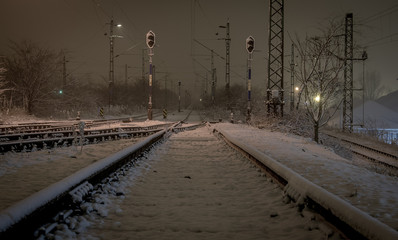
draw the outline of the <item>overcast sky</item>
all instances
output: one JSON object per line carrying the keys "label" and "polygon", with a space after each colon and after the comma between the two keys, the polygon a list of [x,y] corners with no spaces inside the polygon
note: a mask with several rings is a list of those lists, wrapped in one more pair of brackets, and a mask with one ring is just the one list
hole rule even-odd
{"label": "overcast sky", "polygon": [[[197,0],[193,11],[193,0],[154,0],[148,1],[124,0],[0,0],[0,53],[7,54],[7,41],[29,39],[57,51],[65,49],[68,57],[67,71],[83,81],[85,76],[90,76],[92,82],[108,80],[109,66],[109,38],[103,34],[109,32],[109,23],[112,16],[115,22],[124,25],[119,29],[114,28],[114,33],[123,37],[115,40],[115,55],[124,53],[115,59],[115,76],[117,81],[124,81],[126,63],[129,67],[128,75],[132,81],[141,75],[141,49],[145,48],[145,34],[151,29],[156,35],[156,46],[153,61],[158,72],[157,79],[161,81],[165,72],[169,72],[169,79],[182,82],[186,88],[196,87],[194,92],[201,87],[200,78],[194,76],[194,71],[204,76],[206,70],[197,63],[193,70],[192,52],[197,55],[196,59],[205,67],[210,68],[209,51],[197,44],[191,49],[191,40],[192,36],[219,54],[225,57],[225,41],[216,39],[225,36],[225,30],[217,26],[225,25],[229,17],[231,33],[231,84],[244,84],[247,53],[245,49],[245,40],[250,34],[256,39],[256,51],[254,55],[252,78],[255,86],[265,89],[266,83],[267,49],[268,1],[262,0],[229,1],[225,0]],[[345,14],[351,11],[354,15],[355,41],[366,48],[369,57],[364,68],[369,72],[378,72],[385,86],[392,90],[398,90],[398,3],[394,0],[306,0],[294,1],[285,0],[285,54],[289,55],[291,42],[288,35],[313,33],[321,26],[326,24],[331,18],[344,20]],[[215,58],[218,75],[218,87],[225,84],[225,63],[219,58]],[[355,63],[354,68],[356,78],[360,78],[362,71],[362,63]],[[290,57],[285,57],[285,66],[290,65]],[[195,21],[192,23],[193,12]]]}

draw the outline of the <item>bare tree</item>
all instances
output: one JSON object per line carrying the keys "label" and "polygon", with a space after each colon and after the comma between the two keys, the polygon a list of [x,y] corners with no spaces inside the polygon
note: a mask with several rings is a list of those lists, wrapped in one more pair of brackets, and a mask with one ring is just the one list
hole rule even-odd
{"label": "bare tree", "polygon": [[5,89],[6,82],[5,79],[5,74],[7,70],[6,69],[4,66],[4,63],[3,58],[4,57],[0,56],[0,97],[2,96],[7,89]]}
{"label": "bare tree", "polygon": [[5,61],[4,63],[5,58],[4,56],[0,56],[0,102],[0,111],[7,108],[6,93],[8,90],[12,90],[11,89],[7,87],[7,84],[5,76],[7,70],[5,67]]}
{"label": "bare tree", "polygon": [[28,114],[32,114],[35,107],[47,99],[52,90],[50,85],[54,83],[54,81],[52,81],[56,74],[59,66],[58,55],[46,48],[42,48],[29,41],[24,41],[20,43],[11,42],[10,47],[14,55],[6,58],[5,63],[5,67],[7,70],[5,76],[8,87],[12,89],[12,92],[15,92],[20,101],[21,106],[26,110]]}
{"label": "bare tree", "polygon": [[344,67],[344,61],[338,56],[342,56],[342,47],[340,46],[338,37],[342,32],[342,24],[337,24],[332,22],[329,27],[326,27],[318,37],[307,37],[302,41],[297,37],[295,43],[297,47],[299,60],[298,63],[298,70],[294,73],[301,86],[300,88],[299,99],[304,98],[304,106],[308,116],[314,127],[314,139],[317,143],[319,139],[319,128],[325,125],[331,118],[337,110],[342,98],[341,92],[342,88],[341,80]]}

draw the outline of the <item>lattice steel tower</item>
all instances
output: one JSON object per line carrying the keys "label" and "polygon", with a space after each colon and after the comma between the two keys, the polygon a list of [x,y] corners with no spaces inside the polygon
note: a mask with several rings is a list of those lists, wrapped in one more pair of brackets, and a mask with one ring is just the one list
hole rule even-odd
{"label": "lattice steel tower", "polygon": [[343,110],[343,131],[347,131],[352,132],[353,126],[353,60],[354,62],[353,55],[353,13],[347,13],[345,20],[345,46],[344,67],[345,65],[344,72],[344,87]]}
{"label": "lattice steel tower", "polygon": [[267,113],[270,114],[272,107],[274,116],[283,116],[283,111],[284,99],[283,92],[284,94],[283,81],[283,73],[284,63],[283,59],[284,51],[284,0],[270,0],[269,11],[269,30],[268,28],[269,39],[268,78],[267,89],[267,99],[266,103],[267,107]]}

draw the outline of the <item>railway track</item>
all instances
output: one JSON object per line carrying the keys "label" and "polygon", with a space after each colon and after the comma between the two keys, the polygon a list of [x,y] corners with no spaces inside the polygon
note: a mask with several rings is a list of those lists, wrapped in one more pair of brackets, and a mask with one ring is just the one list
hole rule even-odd
{"label": "railway track", "polygon": [[[69,146],[75,144],[79,144],[81,138],[85,144],[87,144],[95,142],[125,138],[141,137],[150,135],[161,130],[166,127],[170,126],[172,123],[159,124],[150,126],[140,127],[131,125],[127,123],[121,123],[119,127],[111,127],[93,128],[93,124],[91,127],[85,127],[82,135],[78,128],[74,127],[67,130],[52,131],[44,130],[36,132],[9,134],[0,135],[0,152],[15,151],[30,151],[33,149],[38,149],[49,148],[59,146]],[[104,124],[109,126],[109,123]]]}
{"label": "railway track", "polygon": [[[111,228],[102,228],[101,233],[113,235],[122,232],[133,232],[137,234],[157,234],[153,231],[163,222],[162,234],[166,228],[168,234],[179,233],[199,233],[204,235],[217,233],[229,239],[233,236],[227,231],[223,231],[222,222],[224,212],[235,220],[225,225],[233,225],[241,215],[247,215],[252,223],[243,228],[251,231],[243,231],[244,236],[248,236],[249,232],[256,234],[253,239],[266,234],[253,226],[259,222],[268,225],[274,222],[278,227],[287,226],[289,231],[282,229],[280,233],[291,232],[290,238],[297,236],[298,232],[292,232],[290,226],[283,223],[279,216],[286,214],[290,217],[298,217],[299,228],[303,229],[302,222],[308,222],[311,227],[304,229],[310,238],[315,236],[321,228],[323,234],[359,239],[373,238],[380,239],[380,232],[394,240],[397,236],[397,232],[370,218],[337,197],[310,183],[301,177],[247,146],[243,145],[233,137],[215,129],[214,134],[239,152],[259,165],[272,180],[259,178],[256,184],[247,182],[242,172],[249,171],[249,168],[243,168],[241,158],[232,152],[220,147],[220,142],[210,134],[203,135],[203,131],[185,135],[171,133],[195,129],[204,125],[202,123],[183,126],[178,124],[153,134],[140,143],[102,160],[45,189],[0,213],[0,239],[15,238],[24,239],[33,237],[43,239],[54,236],[55,232],[75,232],[75,234],[85,234],[78,228],[79,222],[84,224],[87,214],[92,213],[91,217],[105,214],[95,206],[106,204],[100,197],[104,194],[109,194],[117,198],[127,199],[131,198],[125,193],[133,190],[119,191],[116,186],[126,177],[131,169],[142,168],[152,176],[136,183],[140,184],[147,181],[160,188],[151,192],[153,197],[131,205],[132,212],[127,214],[129,219],[134,218],[138,223],[131,229],[103,233]],[[261,207],[268,204],[260,202],[271,197],[268,195],[262,196],[260,192],[267,188],[266,193],[276,191],[278,185],[282,187],[280,193],[285,192],[285,201],[284,206],[290,209],[291,213],[274,211],[275,206],[271,205],[268,210]],[[246,200],[258,197],[262,200],[253,205],[245,205],[237,215],[227,213],[245,201],[239,200],[235,203],[232,199],[245,196],[250,193],[255,195],[248,196]],[[171,216],[167,214],[163,216],[160,212],[181,207],[188,216],[177,216],[178,224],[170,224],[166,222]],[[156,203],[157,199],[168,192],[170,186],[173,190],[182,181],[183,187],[177,195],[162,201],[166,206]],[[202,215],[202,221],[198,223],[200,227],[190,225],[190,217],[221,210],[221,217]],[[164,158],[155,169],[150,168],[147,161],[159,161]],[[296,202],[300,212],[286,205],[290,201]],[[211,194],[221,193],[220,200],[215,202]],[[232,183],[229,178],[221,178],[221,183],[217,177],[231,173]],[[267,218],[253,222],[252,215]],[[143,184],[137,191],[152,189]],[[143,192],[136,192],[132,199],[137,199]],[[335,206],[344,206],[345,212],[340,212]],[[371,229],[365,229],[369,221],[373,224]],[[178,226],[187,222],[186,228],[179,229]],[[241,233],[238,226],[232,234]],[[257,184],[262,184],[258,190],[252,189]],[[123,227],[132,223],[119,222]],[[274,181],[279,184],[267,185]],[[186,149],[181,154],[178,149]],[[168,178],[177,174],[178,178]],[[155,159],[150,156],[154,151]],[[209,209],[201,212],[202,207]],[[153,221],[154,227],[148,227]],[[203,153],[207,154],[204,162]],[[169,202],[178,204],[170,206]],[[200,189],[203,183],[206,188]],[[209,189],[215,192],[204,192]],[[129,177],[126,182],[132,182]],[[253,212],[247,211],[249,207]],[[221,197],[225,193],[225,198]]]}
{"label": "railway track", "polygon": [[[73,120],[69,121],[53,121],[36,123],[28,123],[14,124],[0,125],[0,136],[14,134],[24,134],[44,132],[53,131],[53,132],[69,130],[73,130],[78,127],[80,120]],[[85,122],[87,128],[99,126],[106,124],[118,123],[124,120],[127,121],[124,117],[123,119],[113,119],[107,120],[103,119],[93,120],[86,120]]]}
{"label": "railway track", "polygon": [[330,137],[337,139],[341,141],[350,145],[351,146],[346,149],[348,149],[353,153],[369,160],[378,164],[384,165],[384,166],[398,170],[398,155],[393,153],[380,150],[370,146],[358,143],[357,141],[351,140],[342,136],[339,136],[329,131],[322,131],[322,132]]}
{"label": "railway track", "polygon": [[[128,192],[118,208],[123,210],[124,217],[112,212],[118,212],[111,210],[107,218],[97,221],[83,236],[101,237],[105,239],[112,238],[124,239],[128,236],[138,239],[150,239],[154,238],[177,239],[260,239],[266,235],[271,239],[282,236],[289,238],[298,235],[310,239],[316,238],[323,235],[323,231],[314,229],[310,231],[302,227],[301,222],[308,222],[308,224],[322,225],[322,223],[300,215],[297,210],[282,201],[283,190],[279,188],[277,184],[271,182],[240,154],[233,151],[206,127],[191,131],[181,131],[184,126],[181,126],[178,134],[173,134],[165,141],[148,154],[145,162],[140,163],[144,170],[131,186],[127,187],[123,192]],[[117,219],[119,228],[113,229],[113,222]],[[125,181],[120,177],[121,184]],[[103,225],[98,223],[104,221]]]}
{"label": "railway track", "polygon": [[[83,121],[85,122],[85,128],[89,129],[97,127],[109,125],[119,123],[126,123],[136,121],[143,121],[147,119],[147,114],[141,114],[128,117],[118,118],[104,119],[82,120],[78,120],[74,119],[67,121],[50,121],[34,122],[30,122],[15,124],[0,124],[0,138],[4,138],[6,134],[7,135],[22,135],[31,133],[36,134],[42,132],[55,132],[72,131],[78,128],[80,122]],[[160,111],[154,111],[153,117],[162,115]]]}

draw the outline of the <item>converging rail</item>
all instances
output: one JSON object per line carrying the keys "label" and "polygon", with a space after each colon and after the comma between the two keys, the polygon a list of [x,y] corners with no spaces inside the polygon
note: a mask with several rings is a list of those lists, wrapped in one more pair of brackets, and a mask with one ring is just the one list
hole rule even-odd
{"label": "converging rail", "polygon": [[[127,217],[135,219],[124,225],[130,228],[125,234],[135,234],[136,237],[157,234],[154,228],[161,228],[163,233],[172,234],[200,234],[205,238],[217,234],[226,240],[233,236],[246,236],[250,233],[258,237],[262,236],[275,237],[267,227],[278,226],[281,230],[276,234],[290,234],[294,236],[305,233],[310,238],[323,231],[330,235],[335,231],[345,237],[352,239],[398,239],[398,232],[299,175],[283,165],[229,134],[208,123],[186,124],[179,122],[167,128],[155,133],[136,144],[91,165],[4,210],[0,214],[0,239],[23,239],[32,238],[45,239],[61,225],[72,227],[74,223],[70,219],[77,215],[84,215],[91,211],[89,200],[95,204],[95,194],[104,191],[105,185],[120,181],[140,158],[143,162],[149,161],[156,165],[148,173],[148,181],[138,181],[130,191],[133,196],[124,196],[124,193],[111,190],[111,194],[125,197]],[[290,233],[283,230],[286,219],[278,218],[274,204],[282,200],[276,191],[285,192],[287,198],[293,201],[300,210],[282,206],[283,212],[300,224]],[[252,170],[240,160],[241,154],[252,161],[263,170],[272,181],[265,181],[260,178],[245,178]],[[304,229],[301,225],[301,221],[326,227]],[[113,236],[112,228],[103,228],[101,231]],[[240,154],[225,147],[219,139],[223,140]],[[232,229],[226,228],[223,221],[229,226],[237,226]],[[198,215],[200,218],[191,223]],[[213,135],[208,131],[213,128]],[[159,226],[159,221],[165,225]],[[278,185],[272,184],[274,180]]]}
{"label": "converging rail", "polygon": [[[316,220],[312,220],[311,213],[305,210],[300,214],[286,202],[283,201],[283,190],[266,178],[241,155],[230,149],[219,139],[202,123],[173,126],[177,131],[166,131],[163,140],[141,158],[134,158],[108,174],[95,185],[92,180],[86,179],[68,192],[70,204],[58,205],[58,211],[49,220],[34,231],[37,239],[47,239],[55,236],[62,238],[62,234],[58,230],[68,228],[80,232],[75,219],[89,218],[90,214],[100,221],[106,221],[106,218],[101,218],[101,210],[96,207],[103,201],[100,196],[107,194],[123,200],[124,218],[119,219],[110,213],[110,218],[115,218],[123,228],[114,230],[106,226],[94,226],[79,233],[81,237],[98,235],[104,238],[133,236],[138,239],[149,237],[175,236],[174,239],[187,239],[194,235],[205,238],[230,239],[235,236],[244,239],[257,239],[263,236],[273,238],[279,236],[307,236],[309,239],[322,236],[325,232],[313,226],[324,225]],[[130,190],[120,190],[111,186],[122,185],[129,179],[130,172],[139,167],[148,173],[138,173],[143,177],[134,181]],[[307,222],[306,224],[311,230],[303,227],[302,222]]]}

